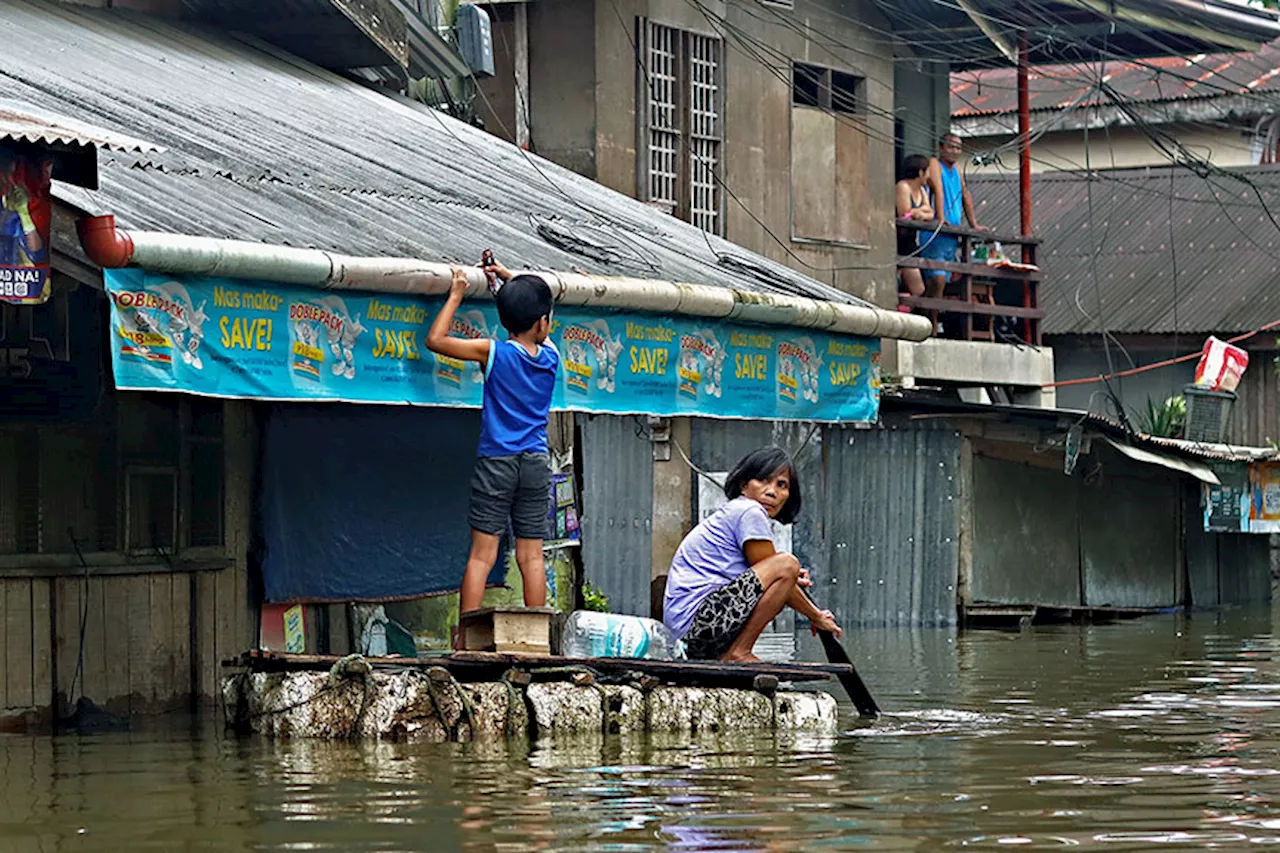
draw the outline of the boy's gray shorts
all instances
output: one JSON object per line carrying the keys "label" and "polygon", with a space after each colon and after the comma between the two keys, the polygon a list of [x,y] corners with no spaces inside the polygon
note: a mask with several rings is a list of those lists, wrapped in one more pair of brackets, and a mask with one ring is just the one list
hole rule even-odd
{"label": "boy's gray shorts", "polygon": [[547,533],[550,498],[550,470],[548,454],[543,453],[524,453],[519,455],[477,458],[471,483],[471,498],[468,521],[471,528],[486,534],[501,535],[506,531],[509,518],[516,537],[526,539],[544,539]]}

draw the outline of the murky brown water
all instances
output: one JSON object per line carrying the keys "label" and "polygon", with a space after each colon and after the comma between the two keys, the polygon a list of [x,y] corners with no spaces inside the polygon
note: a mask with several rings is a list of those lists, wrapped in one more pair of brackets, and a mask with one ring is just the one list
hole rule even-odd
{"label": "murky brown water", "polygon": [[945,848],[1072,847],[1111,851],[1280,845],[1280,634],[1270,611],[1153,618],[1111,626],[1043,628],[1019,633],[863,632],[854,637],[864,676],[888,715],[869,727],[849,722],[841,736],[577,741],[557,744],[408,746],[234,739],[207,724],[155,725],[128,733],[50,738],[0,737],[0,851],[555,850],[645,851],[816,850],[932,850]]}

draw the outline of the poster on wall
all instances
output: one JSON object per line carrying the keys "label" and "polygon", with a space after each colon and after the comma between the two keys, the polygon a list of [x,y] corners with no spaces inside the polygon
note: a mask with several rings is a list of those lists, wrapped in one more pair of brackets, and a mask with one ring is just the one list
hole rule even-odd
{"label": "poster on wall", "polygon": [[548,516],[548,534],[543,546],[545,550],[579,545],[581,538],[573,473],[567,472],[551,474],[551,483]]}
{"label": "poster on wall", "polygon": [[26,154],[8,146],[0,145],[0,301],[18,304],[41,304],[50,296],[50,254],[51,208],[50,197],[52,162],[48,157]]}
{"label": "poster on wall", "polygon": [[1248,467],[1249,498],[1248,519],[1248,530],[1252,533],[1280,533],[1280,463],[1268,462],[1252,462]]}
{"label": "poster on wall", "polygon": [[1209,466],[1219,480],[1219,485],[1201,484],[1202,496],[1201,504],[1204,512],[1204,532],[1249,532],[1249,515],[1250,492],[1247,474],[1242,465],[1226,463],[1210,464]]}
{"label": "poster on wall", "polygon": [[[117,388],[139,390],[171,390],[234,398],[477,407],[481,404],[483,376],[479,365],[434,355],[425,346],[426,333],[443,300],[434,298],[332,291],[198,276],[175,277],[128,269],[104,271],[111,307],[111,354]],[[880,391],[879,339],[684,317],[560,307],[553,316],[552,339],[560,350],[562,367],[552,404],[554,410],[598,413],[855,422],[877,421]],[[452,335],[471,338],[505,339],[492,300],[465,301],[453,320]]]}

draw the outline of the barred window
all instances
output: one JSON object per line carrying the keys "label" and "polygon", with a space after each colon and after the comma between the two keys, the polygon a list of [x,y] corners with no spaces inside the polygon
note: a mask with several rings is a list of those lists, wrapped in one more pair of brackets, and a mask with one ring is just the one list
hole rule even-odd
{"label": "barred window", "polygon": [[641,137],[643,152],[640,160],[643,173],[640,187],[644,200],[661,206],[707,232],[723,234],[722,197],[720,183],[723,130],[721,115],[722,69],[722,44],[721,40],[641,20],[643,73],[641,83],[644,125]]}

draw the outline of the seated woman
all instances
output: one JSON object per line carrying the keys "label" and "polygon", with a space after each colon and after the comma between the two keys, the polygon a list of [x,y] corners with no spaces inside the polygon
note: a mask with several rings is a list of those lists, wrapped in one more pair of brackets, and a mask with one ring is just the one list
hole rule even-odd
{"label": "seated woman", "polygon": [[802,505],[800,485],[792,459],[779,447],[765,447],[745,456],[728,476],[723,490],[730,501],[694,528],[680,544],[670,567],[664,602],[664,622],[676,636],[685,638],[689,658],[734,661],[759,661],[752,653],[757,637],[786,605],[809,618],[813,629],[842,633],[830,611],[818,610],[801,590],[812,583],[794,555],[775,552],[769,519],[788,524],[796,520]]}

